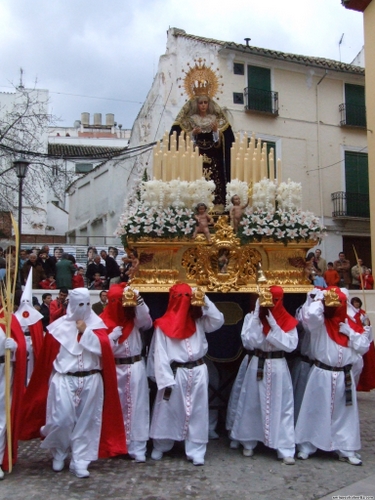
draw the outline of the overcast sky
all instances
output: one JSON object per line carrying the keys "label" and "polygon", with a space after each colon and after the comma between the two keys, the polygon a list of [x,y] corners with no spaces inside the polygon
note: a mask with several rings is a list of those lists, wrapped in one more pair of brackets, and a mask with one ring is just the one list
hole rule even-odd
{"label": "overcast sky", "polygon": [[[191,34],[244,44],[244,37],[251,37],[250,45],[298,54],[335,59],[350,63],[363,47],[363,14],[345,9],[339,0],[233,0],[229,2],[210,0],[191,2],[174,0],[0,0],[0,92],[11,92],[12,84],[19,85],[19,67],[24,69],[23,83],[27,88],[35,86],[49,90],[51,103],[50,112],[61,119],[60,125],[70,126],[81,117],[81,112],[98,113],[114,113],[116,122],[130,129],[150,87],[157,69],[159,57],[166,51],[166,32],[169,27],[180,28]],[[340,48],[339,41],[344,33]]]}

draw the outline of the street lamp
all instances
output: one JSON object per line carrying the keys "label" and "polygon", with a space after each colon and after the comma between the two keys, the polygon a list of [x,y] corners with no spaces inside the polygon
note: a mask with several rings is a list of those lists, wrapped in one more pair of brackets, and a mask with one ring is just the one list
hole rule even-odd
{"label": "street lamp", "polygon": [[19,178],[19,191],[18,214],[18,218],[19,240],[19,244],[21,245],[22,221],[22,202],[23,180],[26,175],[28,166],[31,164],[23,158],[18,160],[13,161],[13,165],[15,169],[17,177]]}

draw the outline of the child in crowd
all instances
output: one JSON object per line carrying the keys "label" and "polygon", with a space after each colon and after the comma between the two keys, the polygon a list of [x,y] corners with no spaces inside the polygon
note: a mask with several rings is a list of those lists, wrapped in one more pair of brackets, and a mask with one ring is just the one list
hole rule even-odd
{"label": "child in crowd", "polygon": [[55,279],[53,274],[49,274],[46,279],[42,280],[39,284],[40,288],[43,289],[50,290],[54,290],[57,288]]}
{"label": "child in crowd", "polygon": [[324,274],[324,279],[326,283],[327,286],[338,286],[339,280],[340,282],[340,277],[338,273],[333,267],[333,262],[328,262],[327,267],[327,269]]}
{"label": "child in crowd", "polygon": [[319,287],[326,288],[327,286],[327,284],[322,274],[322,270],[318,268],[316,268],[315,275],[313,279],[314,288],[315,287]]}
{"label": "child in crowd", "polygon": [[81,266],[79,266],[75,274],[72,278],[72,285],[73,289],[78,288],[84,288],[85,286],[84,277],[85,273],[85,269]]}
{"label": "child in crowd", "polygon": [[94,274],[94,279],[91,284],[89,288],[91,290],[103,290],[105,286],[105,280],[101,277],[99,272],[98,272]]}

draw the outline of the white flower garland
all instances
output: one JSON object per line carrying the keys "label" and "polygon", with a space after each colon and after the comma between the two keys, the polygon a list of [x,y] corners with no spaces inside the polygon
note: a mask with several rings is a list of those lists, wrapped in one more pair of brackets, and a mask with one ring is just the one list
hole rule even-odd
{"label": "white flower garland", "polygon": [[278,204],[278,209],[285,210],[290,212],[301,209],[302,203],[302,187],[301,183],[292,182],[289,178],[287,182],[283,182],[277,187],[276,194],[276,200]]}

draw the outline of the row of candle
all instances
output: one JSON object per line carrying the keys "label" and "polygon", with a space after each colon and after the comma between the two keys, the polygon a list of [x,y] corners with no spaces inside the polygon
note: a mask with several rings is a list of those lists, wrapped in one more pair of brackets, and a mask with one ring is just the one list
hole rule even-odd
{"label": "row of candle", "polygon": [[[199,155],[198,148],[194,148],[193,142],[188,135],[184,138],[182,134],[177,138],[176,131],[171,136],[165,131],[162,142],[158,140],[153,152],[153,175],[154,179],[166,182],[177,179],[188,181],[199,180],[203,175],[203,157]],[[249,140],[246,131],[242,137],[237,133],[231,148],[231,179],[236,179],[254,184],[265,178],[275,181],[275,161],[273,147],[267,156],[267,143],[255,138],[254,133]],[[281,183],[281,159],[277,160],[276,176],[277,182]]]}
{"label": "row of candle", "polygon": [[[256,141],[254,133],[249,140],[247,133],[245,132],[241,140],[240,133],[236,134],[235,140],[231,148],[231,179],[237,179],[254,184],[267,177],[271,180],[275,180],[275,165],[274,150],[272,147],[267,157],[267,142],[262,142],[260,138]],[[277,159],[277,165],[276,178],[279,184],[281,181],[281,160]]]}
{"label": "row of candle", "polygon": [[162,145],[159,140],[154,148],[153,157],[153,176],[156,180],[160,180],[167,182],[178,178],[182,181],[194,181],[202,178],[203,174],[203,157],[199,155],[198,147],[194,149],[193,143],[188,135],[185,139],[181,134],[178,139],[175,131],[170,137],[167,131],[163,136]]}

